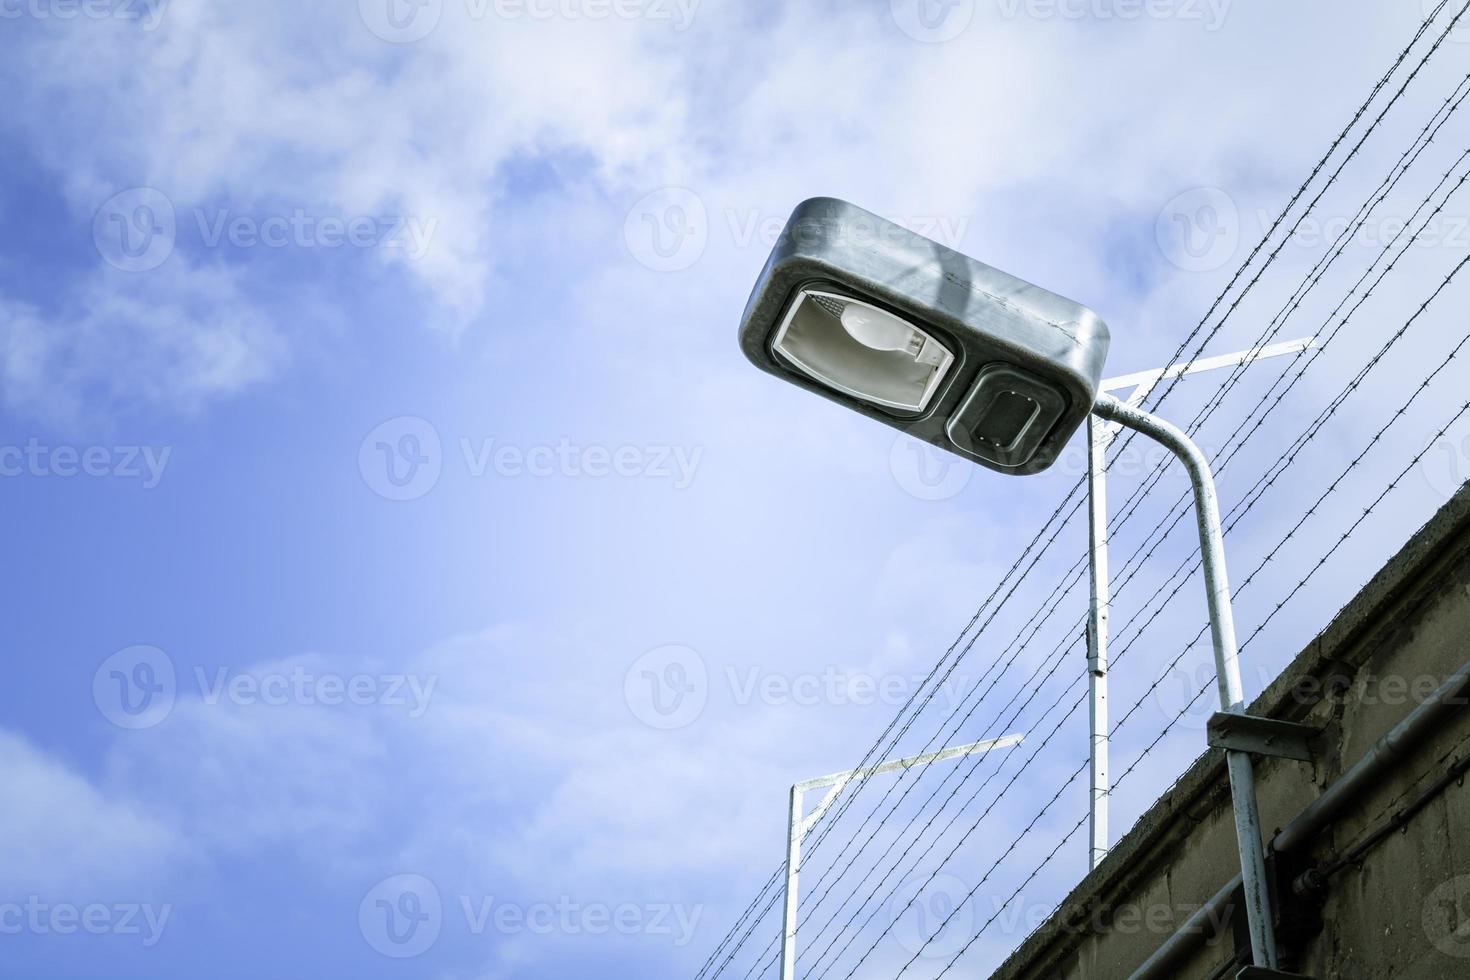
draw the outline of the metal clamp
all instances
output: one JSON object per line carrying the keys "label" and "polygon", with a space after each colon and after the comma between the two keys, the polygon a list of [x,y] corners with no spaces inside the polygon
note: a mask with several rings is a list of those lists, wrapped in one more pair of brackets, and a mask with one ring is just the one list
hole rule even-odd
{"label": "metal clamp", "polygon": [[1207,725],[1208,741],[1211,746],[1246,753],[1253,756],[1265,756],[1310,762],[1314,760],[1313,743],[1320,733],[1319,729],[1310,726],[1241,714],[1221,712],[1213,715]]}

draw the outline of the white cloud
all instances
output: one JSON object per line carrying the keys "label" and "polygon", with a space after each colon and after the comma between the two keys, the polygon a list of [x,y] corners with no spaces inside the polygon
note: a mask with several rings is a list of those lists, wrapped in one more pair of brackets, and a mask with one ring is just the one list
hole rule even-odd
{"label": "white cloud", "polygon": [[[733,513],[766,515],[770,537],[807,541],[800,519],[843,507],[833,526],[864,514],[876,528],[832,543],[822,568],[839,584],[788,582],[762,546],[760,573],[781,584],[778,644],[752,651],[705,650],[714,672],[743,661],[786,673],[828,666],[922,674],[1012,556],[1025,521],[959,513],[966,501],[1001,493],[992,479],[928,510],[902,499],[901,525],[880,509],[899,497],[885,460],[891,437],[748,370],[734,348],[733,321],[769,243],[738,241],[734,229],[753,219],[779,222],[801,197],[832,192],[897,217],[935,214],[967,221],[966,251],[1084,297],[1114,317],[1118,370],[1141,368],[1169,352],[1227,275],[1171,272],[1151,243],[1157,209],[1178,191],[1203,182],[1230,186],[1243,207],[1281,205],[1410,28],[1402,10],[1239,7],[1214,35],[1167,22],[1122,31],[1067,23],[983,22],[953,45],[923,46],[898,35],[883,5],[838,19],[827,5],[706,5],[684,35],[653,24],[469,22],[452,2],[438,31],[417,45],[384,45],[359,24],[353,4],[175,5],[159,32],[123,39],[97,25],[34,34],[1,75],[19,100],[10,123],[64,187],[84,242],[94,209],[123,184],[161,187],[184,215],[201,205],[272,214],[298,207],[339,214],[410,213],[440,220],[429,256],[374,265],[421,292],[422,319],[457,331],[495,319],[499,286],[566,297],[584,368],[612,378],[618,412],[668,416],[734,461],[691,522],[750,537]],[[779,862],[784,788],[795,778],[853,763],[887,719],[715,702],[695,726],[672,734],[642,728],[620,698],[629,642],[561,635],[566,626],[505,629],[452,641],[410,658],[406,669],[442,676],[434,707],[420,720],[384,712],[205,704],[187,696],[158,730],[117,736],[97,785],[13,738],[0,746],[40,799],[75,817],[48,824],[45,806],[8,815],[15,881],[42,880],[49,869],[27,855],[104,827],[58,875],[99,876],[116,834],[141,843],[146,867],[287,848],[339,876],[403,870],[593,893],[638,894],[703,873],[741,898]],[[314,291],[265,262],[228,262],[180,248],[154,272],[120,274],[102,264],[51,305],[0,298],[0,360],[9,408],[69,419],[123,404],[192,411],[267,383],[293,361],[311,317],[278,315]],[[621,241],[627,206],[664,185],[692,186],[709,209],[709,249],[688,271],[658,276],[639,266]],[[1024,594],[966,664],[973,678],[1028,625]],[[638,561],[719,566],[730,554],[626,542]],[[499,277],[530,248],[559,259],[556,274],[532,281]],[[1325,71],[1316,36],[1330,15],[1340,63]],[[875,640],[868,615],[842,616],[867,604],[898,629]],[[1217,350],[1266,322],[1246,308]],[[1281,109],[1286,93],[1320,107],[1309,121]],[[1395,134],[1367,148],[1375,176]],[[1063,568],[1079,555],[1075,533],[1059,548]],[[1188,593],[1180,621],[1199,619],[1198,594]],[[713,580],[757,594],[748,574]]]}
{"label": "white cloud", "polygon": [[239,273],[219,268],[195,268],[176,255],[171,262],[149,274],[128,274],[109,269],[89,275],[75,295],[61,298],[51,311],[0,296],[0,371],[8,409],[26,414],[37,414],[64,425],[93,414],[99,405],[164,407],[170,410],[194,411],[218,398],[235,395],[272,375],[290,354],[277,325],[244,294]]}
{"label": "white cloud", "polygon": [[6,897],[35,894],[53,901],[75,902],[141,900],[147,891],[191,859],[191,851],[169,824],[133,797],[100,788],[65,763],[41,751],[20,735],[0,730],[0,764],[6,774],[8,802],[0,811],[0,877]]}
{"label": "white cloud", "polygon": [[[387,267],[422,288],[423,321],[457,330],[494,317],[496,268],[520,252],[518,202],[506,189],[507,166],[557,155],[580,157],[615,198],[667,185],[694,186],[721,222],[726,212],[781,218],[796,200],[819,192],[849,195],[880,211],[974,216],[971,245],[988,257],[1001,246],[1024,269],[1063,248],[1097,303],[1121,302],[1130,292],[1112,287],[1097,238],[1120,208],[1156,209],[1160,189],[1223,180],[1286,145],[1292,124],[1269,110],[1280,90],[1321,76],[1314,60],[1290,60],[1232,82],[1228,100],[1198,63],[1238,49],[1260,14],[1235,5],[1218,32],[1189,21],[1138,23],[1125,33],[1066,20],[981,18],[951,44],[923,45],[902,36],[883,8],[841,19],[819,4],[763,11],[701,3],[688,31],[661,20],[472,16],[495,5],[446,3],[437,29],[416,44],[393,45],[373,37],[352,3],[331,5],[170,5],[158,29],[138,32],[110,22],[31,22],[4,72],[14,93],[11,127],[63,185],[79,219],[124,185],[157,186],[182,209],[208,204],[265,213],[404,214],[438,222],[431,251],[417,262],[384,252]],[[189,407],[240,391],[236,377],[267,378],[285,362],[223,330],[205,338],[202,353],[152,331],[117,330],[118,356],[163,360],[179,381],[159,393]],[[244,269],[232,295],[235,319],[271,321],[260,297],[281,286],[277,269]],[[664,279],[659,290],[675,298],[732,273],[730,249],[717,240],[697,274]],[[54,357],[27,357],[27,344],[12,344],[7,357],[36,379],[15,399],[69,386]],[[561,286],[602,295],[601,277],[626,275],[622,256],[602,251]],[[127,291],[109,279],[89,304],[101,316],[128,316]],[[193,269],[153,288],[182,304],[198,293]],[[62,331],[50,344],[89,362],[88,335]],[[1073,210],[1036,229],[1039,190]],[[603,213],[611,246],[623,215]],[[732,256],[741,274],[760,257]],[[1100,60],[1110,65],[1107,84],[1095,84]],[[1343,41],[1366,47],[1370,29]],[[288,346],[297,326],[277,327]],[[1397,29],[1405,18],[1377,12]]]}

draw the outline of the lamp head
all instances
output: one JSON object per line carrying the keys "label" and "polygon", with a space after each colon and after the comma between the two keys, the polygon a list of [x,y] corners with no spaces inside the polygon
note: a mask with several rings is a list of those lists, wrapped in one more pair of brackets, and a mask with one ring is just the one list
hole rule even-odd
{"label": "lamp head", "polygon": [[924,440],[1003,473],[1028,474],[1048,468],[1092,409],[1109,346],[1109,329],[1091,310],[983,264],[848,203],[822,197],[799,204],[772,253],[747,305],[740,329],[741,348],[757,367]]}

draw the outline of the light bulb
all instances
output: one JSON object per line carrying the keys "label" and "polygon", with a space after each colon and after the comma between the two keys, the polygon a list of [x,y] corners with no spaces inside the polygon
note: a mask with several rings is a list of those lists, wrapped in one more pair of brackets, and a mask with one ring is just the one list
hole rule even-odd
{"label": "light bulb", "polygon": [[832,388],[876,404],[908,412],[923,411],[956,360],[951,351],[914,324],[854,298],[815,290],[803,290],[796,302],[791,304],[773,342],[773,350],[808,376]]}
{"label": "light bulb", "polygon": [[880,310],[850,302],[841,313],[842,326],[852,338],[869,348],[882,351],[907,351],[915,356],[923,346],[923,337],[907,323]]}

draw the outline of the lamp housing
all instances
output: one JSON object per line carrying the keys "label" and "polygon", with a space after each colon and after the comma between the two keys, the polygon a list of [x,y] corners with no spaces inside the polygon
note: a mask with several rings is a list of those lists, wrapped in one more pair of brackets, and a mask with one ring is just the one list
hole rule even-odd
{"label": "lamp housing", "polygon": [[815,198],[797,206],[771,254],[746,306],[739,332],[743,352],[759,368],[934,445],[1001,472],[1024,476],[1048,468],[1093,408],[1111,338],[1106,324],[1092,310],[975,260],[854,205],[832,198]]}

